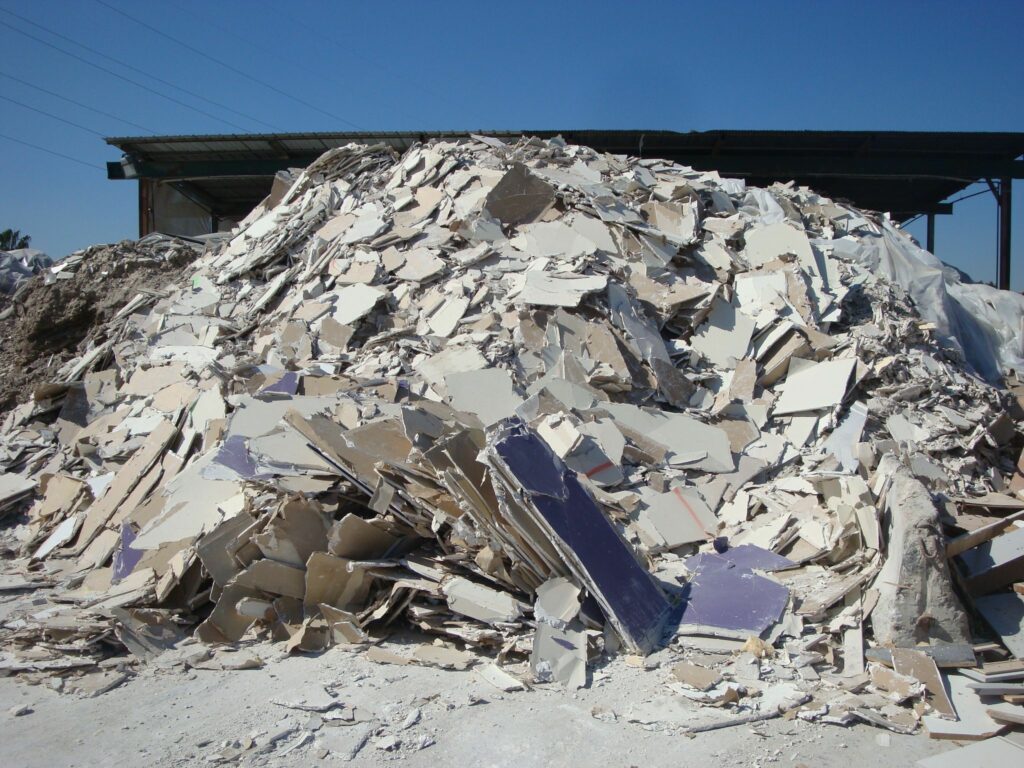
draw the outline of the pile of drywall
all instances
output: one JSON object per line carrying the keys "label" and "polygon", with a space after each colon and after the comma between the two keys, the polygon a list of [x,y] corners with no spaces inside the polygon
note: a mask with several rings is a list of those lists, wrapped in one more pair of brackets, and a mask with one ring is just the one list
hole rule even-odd
{"label": "pile of drywall", "polygon": [[[229,242],[206,251],[167,295],[133,298],[36,396],[7,415],[0,447],[0,505],[28,510],[17,558],[6,569],[2,670],[58,677],[65,690],[106,691],[131,671],[111,646],[125,646],[139,659],[207,657],[182,640],[191,634],[212,645],[275,637],[291,652],[364,644],[375,661],[475,668],[500,689],[547,683],[587,685],[589,661],[620,650],[638,656],[667,645],[663,702],[625,702],[622,716],[641,724],[697,730],[792,713],[838,725],[860,720],[901,732],[959,722],[981,735],[972,680],[950,672],[1014,653],[1009,672],[1023,675],[1015,626],[994,620],[987,645],[971,634],[943,553],[947,532],[973,536],[958,558],[1016,535],[995,518],[1022,507],[1013,467],[1022,443],[1015,398],[967,374],[961,355],[939,343],[904,291],[851,256],[881,237],[904,238],[886,221],[789,185],[763,189],[660,161],[605,155],[557,141],[476,139],[416,146],[400,158],[383,146],[349,146],[330,151],[246,219]],[[976,557],[970,595],[1014,601],[1022,551],[1009,546],[994,560]],[[423,644],[399,654],[381,642],[400,627],[422,631]],[[909,601],[906,580],[921,580]]]}

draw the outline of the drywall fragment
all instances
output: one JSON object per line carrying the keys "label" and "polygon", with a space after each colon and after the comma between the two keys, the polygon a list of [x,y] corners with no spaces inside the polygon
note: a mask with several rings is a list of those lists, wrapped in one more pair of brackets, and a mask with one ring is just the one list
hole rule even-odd
{"label": "drywall fragment", "polygon": [[967,678],[959,675],[949,675],[946,680],[950,694],[951,701],[959,719],[954,722],[938,716],[926,716],[921,720],[930,738],[965,740],[963,741],[986,739],[996,735],[1006,726],[991,718],[986,711],[987,706],[977,694],[969,688]]}
{"label": "drywall fragment", "polygon": [[586,686],[586,635],[581,623],[575,620],[562,627],[557,627],[545,622],[538,623],[534,636],[530,662],[534,678],[538,682],[559,682],[571,691]]}
{"label": "drywall fragment", "polygon": [[418,374],[429,384],[435,387],[443,387],[445,377],[453,374],[484,369],[488,367],[488,362],[475,346],[449,345],[438,353],[420,363],[417,369]]}
{"label": "drywall fragment", "polygon": [[866,403],[856,402],[851,405],[847,415],[840,424],[831,434],[825,442],[823,448],[835,456],[844,472],[852,473],[857,471],[860,465],[857,450],[866,421],[868,413],[868,407]]}
{"label": "drywall fragment", "polygon": [[330,553],[338,557],[354,560],[382,560],[399,540],[381,528],[354,514],[343,515],[342,519],[332,524],[328,536],[327,548]]}
{"label": "drywall fragment", "polygon": [[625,289],[616,283],[608,283],[607,294],[611,319],[614,325],[624,331],[627,337],[627,341],[634,352],[649,365],[656,378],[660,392],[671,405],[682,408],[687,407],[689,399],[694,390],[693,385],[674,365],[659,331],[641,317]]}
{"label": "drywall fragment", "polygon": [[607,284],[607,278],[603,276],[581,275],[570,273],[550,273],[537,270],[532,270],[525,273],[525,284],[523,290],[516,296],[516,301],[531,305],[544,306],[577,307],[585,295],[604,290]]}
{"label": "drywall fragment", "polygon": [[333,319],[341,325],[348,325],[366,316],[385,295],[383,291],[365,284],[354,284],[341,289],[337,294]]}
{"label": "drywall fragment", "polygon": [[468,308],[470,303],[469,299],[462,297],[454,297],[449,299],[429,318],[428,323],[431,332],[439,336],[447,337],[452,334]]}
{"label": "drywall fragment", "polygon": [[925,654],[912,649],[895,648],[892,652],[892,661],[894,669],[899,674],[909,676],[923,683],[927,689],[929,702],[939,715],[952,719],[956,719],[956,713],[946,691],[943,679],[934,660]]}
{"label": "drywall fragment", "polygon": [[533,174],[522,163],[515,163],[489,192],[485,200],[485,209],[507,227],[537,221],[555,202],[555,193],[551,186]]}
{"label": "drywall fragment", "polygon": [[357,566],[349,568],[353,562],[343,558],[338,558],[321,551],[316,551],[309,556],[306,566],[304,602],[306,606],[315,607],[322,603],[343,610],[350,610],[357,607],[361,607],[366,598],[370,584],[365,571]]}
{"label": "drywall fragment", "polygon": [[1024,707],[1017,704],[1012,704],[1008,702],[1002,702],[987,707],[986,712],[989,716],[999,722],[1020,726],[1024,724]]}
{"label": "drywall fragment", "polygon": [[368,642],[369,638],[360,626],[358,618],[353,614],[320,602],[317,607],[327,626],[331,636],[331,641],[335,644],[345,643],[358,644]]}
{"label": "drywall fragment", "polygon": [[962,553],[958,559],[969,591],[977,595],[984,595],[1006,585],[1024,580],[1024,528],[1014,528]]}
{"label": "drywall fragment", "polygon": [[580,588],[564,577],[555,577],[541,584],[536,591],[537,597],[534,608],[535,619],[539,622],[545,622],[557,626],[562,626],[577,616],[580,608]]}
{"label": "drywall fragment", "polygon": [[448,669],[465,670],[476,661],[476,657],[470,653],[443,646],[423,644],[417,647],[413,654],[415,660],[422,664]]}
{"label": "drywall fragment", "polygon": [[681,683],[701,691],[706,691],[717,685],[722,678],[720,672],[697,665],[684,662],[678,662],[671,667],[671,675]]}
{"label": "drywall fragment", "polygon": [[692,574],[681,593],[683,604],[680,625],[726,632],[726,636],[745,637],[750,634],[759,635],[779,620],[789,601],[789,590],[784,586],[736,565],[718,555],[703,553],[687,559],[687,568]]}
{"label": "drywall fragment", "polygon": [[461,577],[455,577],[442,584],[442,590],[447,598],[449,607],[455,612],[489,624],[511,622],[522,616],[523,605],[507,593],[494,590]]}
{"label": "drywall fragment", "polygon": [[416,248],[406,254],[406,260],[404,266],[395,273],[399,279],[420,283],[428,281],[442,272],[445,266],[444,261],[437,257],[435,251],[427,248]]}
{"label": "drywall fragment", "polygon": [[695,489],[676,487],[672,491],[647,497],[645,505],[639,512],[638,525],[651,539],[654,546],[652,551],[675,548],[687,543],[705,541],[714,537],[719,525],[717,518]]}
{"label": "drywall fragment", "polygon": [[445,376],[444,380],[453,409],[471,413],[479,417],[484,426],[490,426],[513,415],[524,399],[515,392],[511,375],[508,371],[498,368],[454,373]]}
{"label": "drywall fragment", "polygon": [[781,396],[775,405],[774,412],[776,416],[822,409],[831,408],[841,403],[848,391],[850,378],[857,361],[851,358],[827,361],[806,366],[788,376]]}
{"label": "drywall fragment", "polygon": [[717,368],[724,369],[731,369],[744,357],[748,349],[756,323],[734,305],[718,297],[714,302],[712,310],[703,324],[699,326],[690,341],[691,346]]}
{"label": "drywall fragment", "polygon": [[246,569],[234,577],[233,583],[271,594],[303,599],[305,591],[305,579],[306,575],[304,569],[295,567],[267,559],[261,559],[253,563]]}
{"label": "drywall fragment", "polygon": [[998,633],[1004,644],[1016,658],[1024,660],[1024,596],[1015,592],[1006,592],[981,597],[974,599],[974,605],[994,631]]}
{"label": "drywall fragment", "polygon": [[523,225],[519,227],[519,235],[510,240],[512,246],[527,253],[532,257],[555,257],[567,262],[594,253],[597,248],[595,243],[561,221],[555,221]]}
{"label": "drywall fragment", "polygon": [[525,685],[519,680],[503,670],[495,664],[487,664],[489,665],[480,666],[475,669],[476,674],[482,679],[500,690],[507,692],[512,692],[521,690],[525,690]]}

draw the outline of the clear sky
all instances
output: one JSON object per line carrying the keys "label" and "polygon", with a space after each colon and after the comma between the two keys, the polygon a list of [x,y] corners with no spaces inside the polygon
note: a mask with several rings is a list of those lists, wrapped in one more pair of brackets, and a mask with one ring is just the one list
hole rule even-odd
{"label": "clear sky", "polygon": [[[1024,6],[1022,0],[747,2],[567,2],[386,2],[224,0],[0,0],[0,168],[0,228],[14,227],[32,236],[32,244],[57,258],[80,247],[137,235],[136,184],[105,180],[104,162],[120,157],[100,136],[274,131],[500,129],[794,129],[1024,131],[1024,56],[1021,52]],[[988,193],[959,203],[954,216],[937,218],[938,256],[980,279],[994,280],[997,211]],[[1024,290],[1024,180],[1015,184],[1014,288]],[[74,159],[55,156],[10,140],[27,142]],[[923,221],[910,228],[923,241]],[[116,8],[142,21],[152,30],[120,14]],[[76,125],[32,111],[25,104]]]}

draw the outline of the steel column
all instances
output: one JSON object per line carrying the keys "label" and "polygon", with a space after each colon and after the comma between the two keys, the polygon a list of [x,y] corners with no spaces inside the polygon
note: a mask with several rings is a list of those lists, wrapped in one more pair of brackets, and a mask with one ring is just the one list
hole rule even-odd
{"label": "steel column", "polygon": [[927,213],[927,235],[926,239],[928,251],[933,254],[935,253],[935,213]]}
{"label": "steel column", "polygon": [[1000,180],[999,197],[999,236],[998,287],[1005,290],[1010,290],[1011,256],[1011,222],[1012,200],[1012,182],[1010,178],[1004,177]]}

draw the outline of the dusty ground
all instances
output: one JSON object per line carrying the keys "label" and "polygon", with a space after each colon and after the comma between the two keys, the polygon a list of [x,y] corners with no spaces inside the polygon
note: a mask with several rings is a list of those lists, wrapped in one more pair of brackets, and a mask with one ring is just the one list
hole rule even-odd
{"label": "dusty ground", "polygon": [[[268,662],[262,669],[243,671],[163,671],[150,667],[120,687],[89,700],[60,694],[43,686],[30,686],[13,678],[0,679],[0,715],[3,737],[2,759],[6,766],[99,766],[113,763],[159,767],[206,764],[227,742],[259,734],[258,745],[270,734],[297,729],[263,754],[246,753],[240,765],[301,766],[325,754],[324,743],[345,750],[367,731],[378,728],[350,765],[365,766],[397,762],[412,767],[455,766],[639,766],[644,768],[692,766],[912,766],[918,759],[954,748],[953,742],[936,742],[924,736],[901,736],[862,725],[848,728],[779,719],[752,726],[741,726],[689,737],[668,731],[652,731],[624,719],[629,704],[659,697],[664,671],[629,668],[620,658],[602,669],[608,675],[575,694],[544,685],[531,691],[501,693],[471,672],[374,664],[358,654],[336,648],[319,656],[287,657],[270,645],[255,649]],[[293,700],[317,685],[336,686],[338,699],[373,718],[369,725],[317,727],[320,717],[271,703],[272,699]],[[617,722],[601,722],[590,715],[596,705],[619,713]],[[385,736],[395,736],[403,743],[393,752],[376,745]],[[416,707],[422,712],[419,722],[403,730],[401,725]],[[8,710],[27,704],[33,711],[15,718]],[[331,755],[325,761],[345,763],[345,758]],[[435,743],[420,749],[423,736]],[[282,754],[305,737],[306,743]]]}

